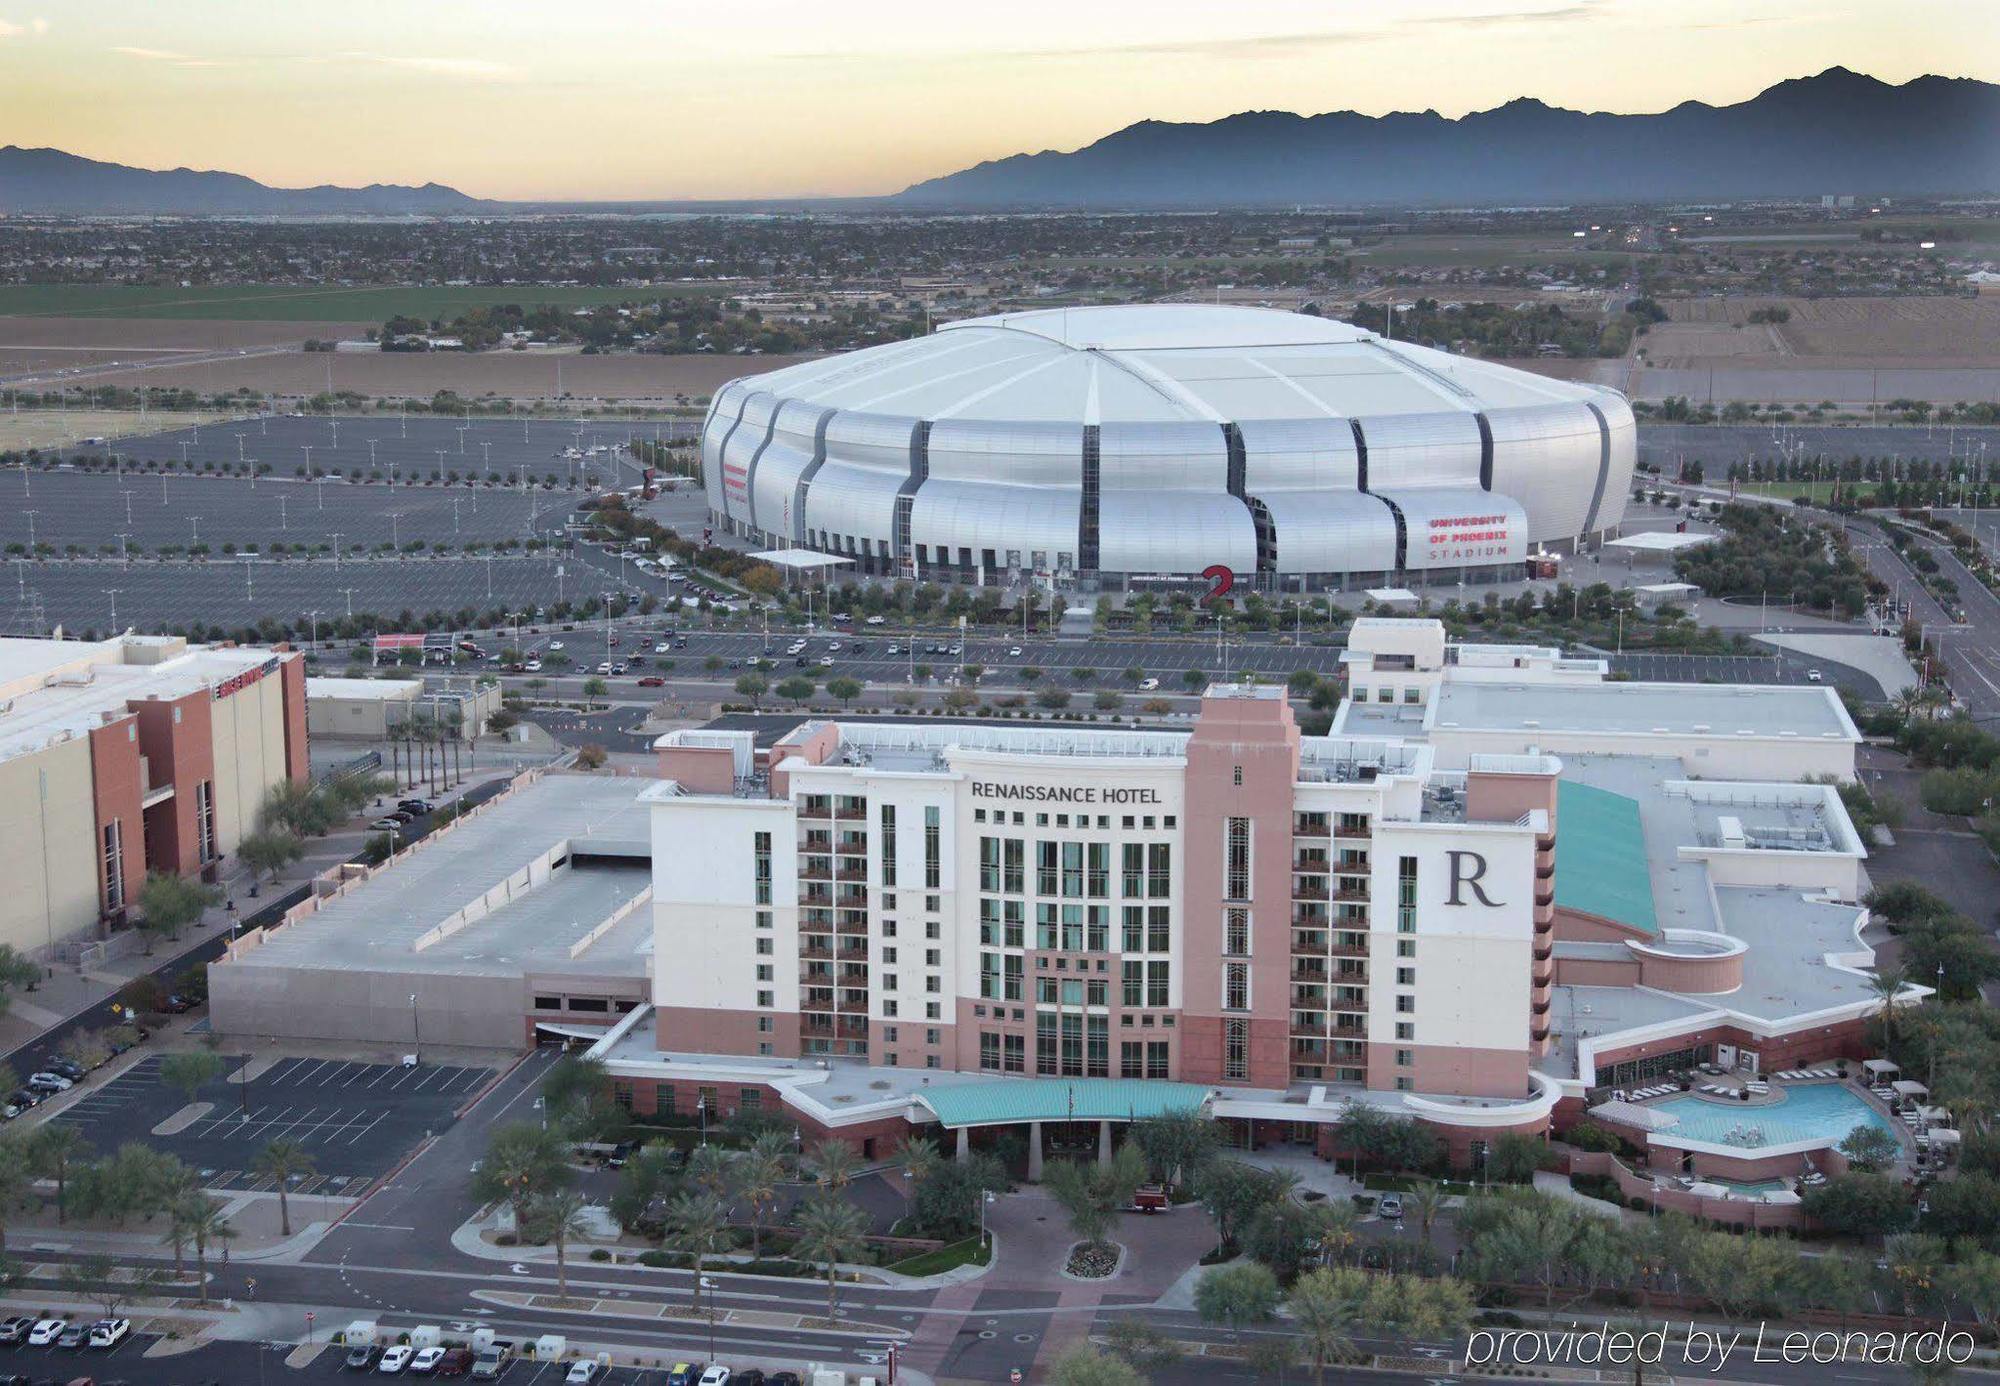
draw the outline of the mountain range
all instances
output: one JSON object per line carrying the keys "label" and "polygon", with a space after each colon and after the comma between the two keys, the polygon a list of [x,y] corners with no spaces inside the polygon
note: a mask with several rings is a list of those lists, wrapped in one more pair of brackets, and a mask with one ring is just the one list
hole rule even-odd
{"label": "mountain range", "polygon": [[1246,112],[1205,123],[1138,122],[1073,152],[1049,151],[1003,158],[913,185],[891,200],[899,205],[930,208],[1197,208],[1270,205],[1519,205],[1860,194],[1864,196],[2000,192],[2000,84],[1925,75],[1896,86],[1836,66],[1816,75],[1781,82],[1736,105],[1716,106],[1690,101],[1656,114],[1585,113],[1523,98],[1452,120],[1430,111],[1372,117],[1347,110],[1312,116],[1273,111]]}
{"label": "mountain range", "polygon": [[485,202],[435,182],[416,187],[384,184],[355,188],[327,185],[305,188],[274,188],[237,173],[188,169],[150,170],[85,158],[52,148],[0,147],[0,214],[313,215],[441,214],[500,209],[504,204]]}

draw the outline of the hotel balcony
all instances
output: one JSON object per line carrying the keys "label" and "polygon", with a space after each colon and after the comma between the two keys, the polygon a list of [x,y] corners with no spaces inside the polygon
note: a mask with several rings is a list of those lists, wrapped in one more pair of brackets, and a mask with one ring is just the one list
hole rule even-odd
{"label": "hotel balcony", "polygon": [[1294,900],[1311,901],[1326,901],[1330,896],[1325,877],[1313,877],[1295,876],[1292,893]]}
{"label": "hotel balcony", "polygon": [[1370,897],[1369,887],[1365,878],[1351,878],[1351,883],[1344,884],[1334,892],[1331,898],[1336,901],[1345,902],[1367,902]]}

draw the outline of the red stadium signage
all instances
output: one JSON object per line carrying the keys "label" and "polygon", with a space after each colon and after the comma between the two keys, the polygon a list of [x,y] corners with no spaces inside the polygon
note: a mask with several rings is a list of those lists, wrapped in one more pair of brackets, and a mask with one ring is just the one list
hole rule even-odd
{"label": "red stadium signage", "polygon": [[220,700],[254,684],[278,670],[282,661],[279,656],[272,656],[260,665],[243,671],[213,686],[212,693],[213,700]]}
{"label": "red stadium signage", "polygon": [[1428,561],[1433,565],[1452,563],[1476,563],[1482,561],[1504,561],[1514,555],[1519,543],[1510,526],[1510,516],[1503,512],[1432,518],[1428,521],[1425,540]]}

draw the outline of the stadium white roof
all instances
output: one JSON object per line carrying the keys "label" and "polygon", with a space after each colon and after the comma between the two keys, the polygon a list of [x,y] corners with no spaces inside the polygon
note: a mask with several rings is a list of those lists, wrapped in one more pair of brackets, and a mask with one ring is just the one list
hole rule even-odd
{"label": "stadium white roof", "polygon": [[757,378],[756,387],[782,398],[845,410],[932,419],[1082,423],[1158,423],[1363,417],[1464,412],[1605,398],[1596,387],[1549,379],[1511,368],[1387,339],[1347,323],[1276,310],[1202,305],[1123,305],[1042,310],[950,322],[928,336],[806,363]]}

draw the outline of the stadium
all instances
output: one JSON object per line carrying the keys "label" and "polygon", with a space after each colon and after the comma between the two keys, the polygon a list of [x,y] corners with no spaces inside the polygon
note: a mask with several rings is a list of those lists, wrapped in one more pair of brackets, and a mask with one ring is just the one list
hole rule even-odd
{"label": "stadium", "polygon": [[849,559],[860,573],[984,585],[1033,575],[1107,589],[1186,579],[1221,564],[1243,585],[1276,591],[1379,581],[1448,570],[1454,579],[1517,576],[1531,552],[1576,552],[1620,522],[1636,453],[1633,415],[1621,394],[1392,340],[1339,321],[1274,310],[1188,305],[1138,305],[1043,310],[954,321],[930,335],[732,381],[717,391],[702,433],[703,476],[714,525],[767,546],[807,548]]}

